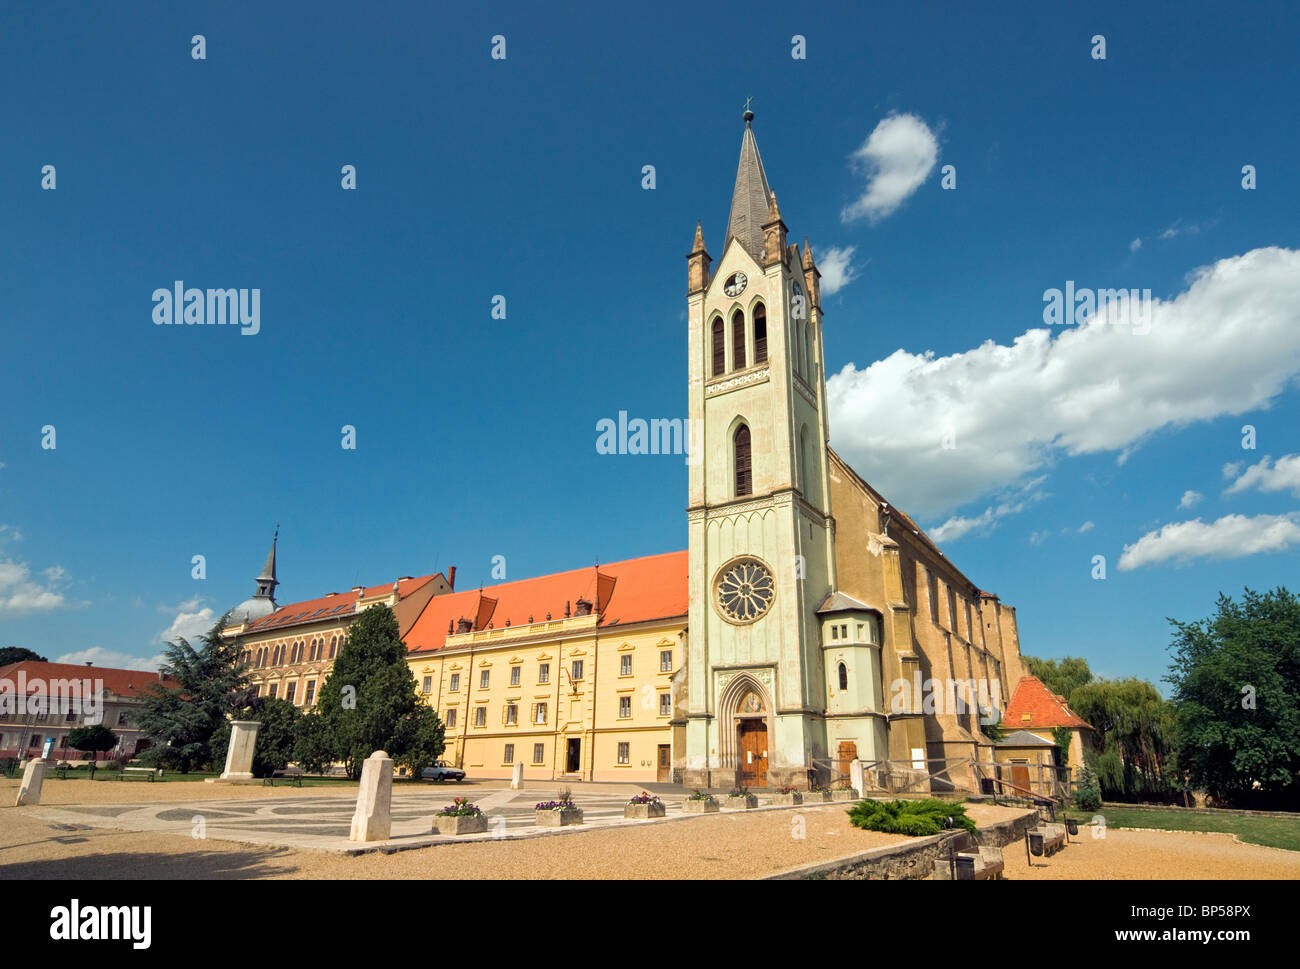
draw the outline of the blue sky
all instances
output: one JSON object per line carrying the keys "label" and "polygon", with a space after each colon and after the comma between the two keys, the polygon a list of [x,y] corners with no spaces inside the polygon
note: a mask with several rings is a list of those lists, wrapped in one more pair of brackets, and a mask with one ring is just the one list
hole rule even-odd
{"label": "blue sky", "polygon": [[[1300,338],[1300,136],[1295,129],[1300,19],[1291,5],[1103,4],[1057,12],[1036,4],[743,6],[492,5],[487,7],[197,4],[133,14],[118,6],[53,3],[11,12],[0,40],[0,277],[6,297],[0,316],[0,643],[107,664],[152,659],[166,630],[190,630],[247,596],[278,522],[282,602],[457,566],[459,588],[491,581],[492,556],[505,555],[510,579],[685,547],[686,468],[680,457],[597,455],[594,426],[601,418],[686,416],[685,258],[697,217],[717,258],[734,178],[744,98],[752,96],[758,145],[793,239],[807,238],[841,287],[823,299],[833,444],[894,503],[918,517],[971,579],[1017,606],[1026,653],[1085,656],[1100,674],[1163,676],[1171,617],[1206,616],[1219,592],[1297,584]],[[1145,336],[1115,327],[1045,328],[1042,293],[1069,280],[1081,287],[1151,289],[1159,325]],[[261,332],[153,325],[151,293],[179,279],[192,286],[261,289]],[[344,164],[356,165],[357,191],[339,187]],[[357,427],[356,451],[340,448],[342,425]],[[207,580],[191,579],[192,555],[206,556]],[[191,58],[191,35],[205,35],[206,60]],[[490,58],[492,35],[506,36],[506,59]],[[956,189],[941,188],[941,166],[956,166]],[[56,166],[56,189],[41,190],[43,165]],[[507,298],[506,320],[489,315],[495,294]],[[642,166],[655,165],[656,189],[642,190]],[[41,449],[43,426],[56,427],[56,450]],[[793,35],[806,37],[806,59],[791,58]],[[1106,60],[1092,58],[1094,34],[1106,37]],[[1242,189],[1245,164],[1256,166],[1257,188]],[[1106,556],[1106,579],[1092,579],[1094,555]]]}

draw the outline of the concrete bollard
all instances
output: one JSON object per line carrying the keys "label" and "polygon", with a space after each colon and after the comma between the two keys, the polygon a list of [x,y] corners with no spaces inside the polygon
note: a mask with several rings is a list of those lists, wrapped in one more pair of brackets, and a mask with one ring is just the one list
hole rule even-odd
{"label": "concrete bollard", "polygon": [[523,768],[524,766],[522,762],[516,762],[513,767],[512,778],[510,785],[510,789],[517,790],[522,788],[523,780]]}
{"label": "concrete bollard", "polygon": [[393,761],[383,750],[375,752],[364,761],[355,815],[352,821],[350,841],[368,842],[389,840],[391,830],[391,806]]}
{"label": "concrete bollard", "polygon": [[29,762],[26,766],[15,806],[34,805],[40,804],[44,777],[48,764],[45,759],[36,759]]}

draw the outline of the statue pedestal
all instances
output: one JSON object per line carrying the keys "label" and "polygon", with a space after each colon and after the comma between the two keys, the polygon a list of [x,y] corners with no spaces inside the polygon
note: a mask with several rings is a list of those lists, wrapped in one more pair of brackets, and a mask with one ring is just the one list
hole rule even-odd
{"label": "statue pedestal", "polygon": [[225,769],[219,778],[209,778],[208,782],[229,782],[253,780],[251,769],[257,734],[261,725],[258,721],[232,721],[230,738]]}

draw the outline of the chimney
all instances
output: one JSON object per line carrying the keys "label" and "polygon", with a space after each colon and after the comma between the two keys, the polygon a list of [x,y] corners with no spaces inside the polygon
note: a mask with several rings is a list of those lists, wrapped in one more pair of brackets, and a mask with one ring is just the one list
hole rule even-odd
{"label": "chimney", "polygon": [[455,586],[456,568],[454,565],[449,568],[447,579],[449,587],[454,591]]}

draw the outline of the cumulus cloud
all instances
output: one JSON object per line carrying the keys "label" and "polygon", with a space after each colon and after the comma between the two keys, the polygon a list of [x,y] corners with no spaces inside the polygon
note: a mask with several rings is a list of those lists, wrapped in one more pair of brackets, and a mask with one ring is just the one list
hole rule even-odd
{"label": "cumulus cloud", "polygon": [[1236,558],[1261,553],[1281,551],[1300,543],[1300,512],[1280,515],[1262,515],[1250,517],[1234,514],[1225,516],[1212,523],[1204,523],[1200,519],[1166,524],[1157,531],[1147,532],[1135,544],[1125,546],[1118,565],[1119,569],[1125,571],[1170,560],[1188,561],[1197,558]]}
{"label": "cumulus cloud", "polygon": [[832,295],[857,278],[859,270],[850,262],[857,247],[849,246],[844,248],[836,247],[827,248],[817,259],[817,268],[821,273],[820,288],[823,295]]}
{"label": "cumulus cloud", "polygon": [[1142,239],[1137,236],[1129,245],[1130,252],[1135,252],[1141,248],[1142,244]]}
{"label": "cumulus cloud", "polygon": [[172,607],[163,607],[162,612],[175,614],[170,626],[155,637],[155,642],[165,644],[180,638],[184,638],[192,643],[202,634],[209,631],[216,619],[212,608],[203,606],[201,596]]}
{"label": "cumulus cloud", "polygon": [[1270,246],[1224,259],[1193,274],[1187,289],[1172,299],[1151,301],[1149,328],[1141,334],[1095,317],[1085,324],[1028,330],[1007,346],[988,341],[979,347],[944,357],[901,350],[860,370],[851,362],[827,380],[833,446],[888,498],[894,494],[912,514],[939,515],[993,493],[1068,456],[1112,452],[1127,455],[1157,431],[1265,407],[1300,371],[1300,252]]}
{"label": "cumulus cloud", "polygon": [[852,157],[853,164],[867,174],[868,182],[864,193],[841,213],[842,222],[850,222],[864,217],[874,223],[890,215],[923,184],[934,168],[940,153],[937,138],[926,123],[916,115],[894,113],[882,120]]}
{"label": "cumulus cloud", "polygon": [[1178,507],[1181,509],[1189,509],[1202,500],[1202,495],[1198,492],[1194,490],[1186,490],[1180,499]]}
{"label": "cumulus cloud", "polygon": [[48,568],[41,573],[45,581],[34,581],[28,563],[11,560],[0,561],[0,616],[21,616],[54,610],[68,603],[60,587],[64,574],[62,567]]}
{"label": "cumulus cloud", "polygon": [[66,653],[53,658],[53,662],[83,665],[88,662],[97,667],[104,668],[136,669],[146,671],[157,671],[166,658],[161,653],[150,657],[139,657],[98,646]]}
{"label": "cumulus cloud", "polygon": [[[1300,497],[1300,454],[1282,456],[1274,463],[1271,456],[1266,456],[1258,463],[1249,467],[1238,478],[1236,474],[1241,465],[1225,466],[1225,476],[1237,478],[1225,491],[1225,494],[1233,494],[1254,488],[1264,492],[1291,491],[1295,496]],[[1232,474],[1228,474],[1229,466],[1233,469]]]}
{"label": "cumulus cloud", "polygon": [[995,505],[988,506],[983,513],[975,517],[954,516],[929,531],[930,536],[936,543],[955,540],[976,531],[986,534],[991,531],[1001,519],[1019,513],[1031,504],[1046,496],[1037,490],[1047,476],[1040,476],[1007,494]]}

